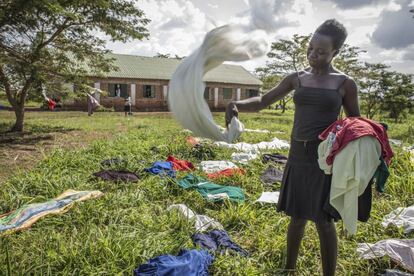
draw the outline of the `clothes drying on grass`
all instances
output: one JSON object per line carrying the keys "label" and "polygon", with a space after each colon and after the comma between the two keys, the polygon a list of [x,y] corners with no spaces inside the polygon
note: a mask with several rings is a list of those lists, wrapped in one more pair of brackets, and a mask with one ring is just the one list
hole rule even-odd
{"label": "clothes drying on grass", "polygon": [[135,182],[139,181],[139,177],[136,174],[129,171],[123,170],[102,170],[93,174],[94,176],[106,181],[110,181],[129,182]]}
{"label": "clothes drying on grass", "polygon": [[257,153],[247,152],[234,152],[236,153],[232,153],[231,157],[234,162],[237,162],[243,164],[248,164],[249,161],[258,158],[258,154]]}
{"label": "clothes drying on grass", "polygon": [[328,165],[332,165],[336,155],[351,142],[364,136],[371,136],[378,140],[381,146],[382,156],[389,166],[390,161],[394,154],[389,143],[387,133],[385,127],[379,123],[371,120],[360,117],[347,117],[347,118],[338,120],[333,123],[319,135],[320,140],[325,140],[330,135],[335,134],[335,140],[333,143],[332,148],[329,154],[326,158],[326,162]]}
{"label": "clothes drying on grass", "polygon": [[381,155],[380,161],[380,165],[377,168],[376,172],[374,173],[373,180],[375,182],[377,191],[382,193],[385,189],[385,185],[388,178],[390,174],[387,164],[386,165],[385,161]]}
{"label": "clothes drying on grass", "polygon": [[280,170],[272,166],[270,166],[261,174],[260,178],[263,183],[269,185],[275,184],[277,182],[282,182],[283,176],[283,171]]}
{"label": "clothes drying on grass", "polygon": [[277,204],[279,198],[280,192],[263,192],[259,198],[259,199],[256,200],[256,202],[263,203],[268,203]]}
{"label": "clothes drying on grass", "polygon": [[63,193],[54,199],[43,203],[34,203],[26,205],[6,214],[0,215],[0,235],[9,234],[13,232],[25,229],[30,227],[40,218],[50,214],[60,214],[69,210],[76,201],[83,201],[88,199],[100,197],[104,194],[99,191],[82,191],[68,190]]}
{"label": "clothes drying on grass", "polygon": [[237,168],[228,168],[230,169],[226,169],[213,173],[211,173],[207,174],[208,178],[213,179],[224,177],[230,177],[236,175],[243,175],[247,172],[243,169]]}
{"label": "clothes drying on grass", "polygon": [[263,154],[262,156],[262,160],[264,163],[273,162],[279,164],[286,164],[287,160],[287,156],[277,153],[272,153],[270,154]]}
{"label": "clothes drying on grass", "polygon": [[153,163],[153,165],[149,168],[145,168],[144,171],[148,172],[155,175],[165,176],[169,176],[170,177],[175,178],[176,174],[176,173],[173,167],[173,163],[169,161],[157,161]]}
{"label": "clothes drying on grass", "polygon": [[372,259],[379,258],[384,256],[388,256],[395,262],[404,268],[411,272],[414,272],[414,239],[387,239],[374,243],[376,244],[366,243],[362,243],[358,244],[357,251],[360,257],[364,259]]}
{"label": "clothes drying on grass", "polygon": [[151,259],[146,263],[141,265],[133,271],[135,276],[207,276],[209,267],[214,262],[214,257],[207,250],[181,250],[177,256],[167,254]]}
{"label": "clothes drying on grass", "polygon": [[174,157],[170,155],[167,159],[166,161],[172,162],[174,170],[186,171],[189,170],[194,170],[194,165],[190,162],[186,160],[181,160],[177,159]]}
{"label": "clothes drying on grass", "polygon": [[245,257],[249,255],[247,251],[232,241],[228,234],[225,230],[213,230],[206,233],[197,233],[192,236],[192,240],[194,244],[200,246],[200,248],[213,251],[217,251],[223,253],[228,250],[232,250]]}
{"label": "clothes drying on grass", "polygon": [[206,231],[209,229],[223,229],[223,226],[217,221],[205,215],[201,215],[197,214],[185,205],[183,204],[172,204],[174,205],[170,205],[167,209],[169,211],[174,210],[174,209],[179,211],[183,216],[189,220],[194,220],[195,224],[195,228],[197,232],[201,232]]}
{"label": "clothes drying on grass", "polygon": [[188,174],[182,179],[177,181],[177,184],[181,187],[185,189],[195,189],[206,199],[213,202],[220,201],[227,199],[237,202],[243,202],[245,199],[244,193],[242,189],[238,187],[232,186],[225,186],[213,183],[201,177],[192,174]]}
{"label": "clothes drying on grass", "polygon": [[201,170],[208,174],[218,172],[226,169],[239,168],[233,162],[227,161],[202,161],[199,166]]}
{"label": "clothes drying on grass", "polygon": [[270,142],[262,142],[254,144],[247,143],[243,142],[232,144],[224,142],[215,142],[214,144],[220,147],[228,148],[237,150],[238,151],[253,153],[258,153],[264,150],[279,149],[289,149],[290,146],[288,142],[277,138],[273,138]]}
{"label": "clothes drying on grass", "polygon": [[392,269],[386,269],[385,274],[381,274],[381,276],[414,276],[414,274],[404,272]]}
{"label": "clothes drying on grass", "polygon": [[386,227],[392,224],[398,227],[403,227],[405,233],[409,233],[413,231],[414,231],[414,205],[406,208],[400,207],[394,210],[383,218],[382,224],[385,228]]}

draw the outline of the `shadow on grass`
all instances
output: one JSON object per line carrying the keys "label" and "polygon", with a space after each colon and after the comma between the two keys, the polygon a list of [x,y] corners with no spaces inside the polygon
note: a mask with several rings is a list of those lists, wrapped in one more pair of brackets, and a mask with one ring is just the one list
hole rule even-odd
{"label": "shadow on grass", "polygon": [[45,141],[50,141],[55,139],[52,133],[66,133],[77,130],[79,130],[75,128],[67,128],[59,126],[53,126],[30,124],[25,124],[25,131],[21,132],[10,132],[11,126],[13,125],[6,123],[0,123],[0,147],[5,147],[13,145],[34,145],[40,142]]}

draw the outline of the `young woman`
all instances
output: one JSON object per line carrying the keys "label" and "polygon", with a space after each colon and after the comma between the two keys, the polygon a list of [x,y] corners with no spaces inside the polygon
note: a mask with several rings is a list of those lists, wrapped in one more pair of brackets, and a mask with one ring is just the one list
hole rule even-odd
{"label": "young woman", "polygon": [[344,26],[334,19],[326,21],[318,27],[311,39],[307,51],[309,67],[302,71],[290,73],[277,86],[261,96],[233,102],[228,105],[226,111],[226,123],[230,122],[231,118],[238,115],[238,111],[258,111],[283,98],[291,91],[295,89],[293,99],[295,106],[294,122],[291,135],[291,146],[283,178],[279,201],[277,207],[278,211],[286,213],[291,218],[287,234],[287,258],[285,268],[290,271],[294,271],[301,241],[303,237],[305,226],[308,220],[313,221],[316,225],[320,242],[323,271],[323,276],[335,275],[337,252],[337,239],[335,226],[331,216],[323,210],[329,196],[331,177],[327,175],[319,168],[317,160],[318,156],[317,149],[320,142],[318,135],[333,122],[337,120],[342,105],[347,116],[351,117],[360,116],[357,94],[357,87],[355,81],[332,66],[332,60],[337,55],[347,36],[347,32]]}

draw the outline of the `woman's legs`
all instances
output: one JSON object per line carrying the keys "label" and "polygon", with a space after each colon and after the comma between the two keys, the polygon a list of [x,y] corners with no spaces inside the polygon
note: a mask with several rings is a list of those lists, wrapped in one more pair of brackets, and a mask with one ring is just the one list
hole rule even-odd
{"label": "woman's legs", "polygon": [[336,266],[337,258],[337,238],[335,226],[333,222],[316,222],[316,227],[318,232],[320,243],[320,248],[322,261],[323,273],[324,276],[331,276],[335,275]]}
{"label": "woman's legs", "polygon": [[291,217],[290,223],[288,227],[287,238],[287,259],[285,267],[286,270],[290,270],[294,271],[296,267],[296,263],[297,259],[302,238],[303,238],[305,228],[307,220]]}

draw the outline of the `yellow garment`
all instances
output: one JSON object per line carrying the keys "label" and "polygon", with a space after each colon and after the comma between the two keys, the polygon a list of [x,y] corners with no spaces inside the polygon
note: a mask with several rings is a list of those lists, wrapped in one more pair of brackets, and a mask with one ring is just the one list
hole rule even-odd
{"label": "yellow garment", "polygon": [[336,155],[332,167],[332,178],[330,196],[330,203],[340,214],[346,228],[350,234],[355,234],[357,229],[358,205],[358,198],[365,190],[380,163],[381,146],[377,139],[371,136],[365,136],[351,142]]}

